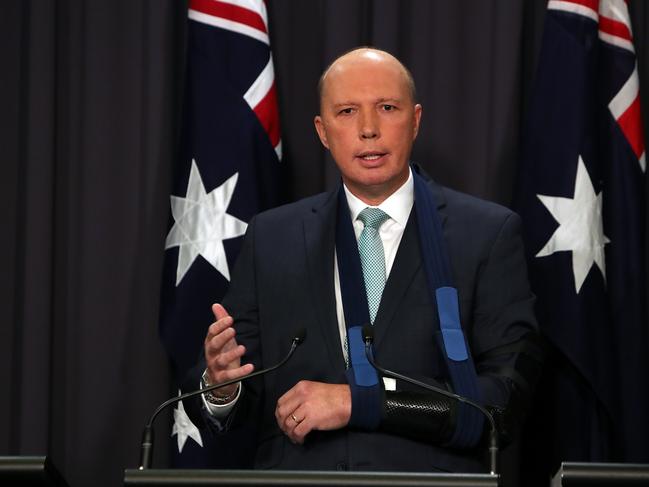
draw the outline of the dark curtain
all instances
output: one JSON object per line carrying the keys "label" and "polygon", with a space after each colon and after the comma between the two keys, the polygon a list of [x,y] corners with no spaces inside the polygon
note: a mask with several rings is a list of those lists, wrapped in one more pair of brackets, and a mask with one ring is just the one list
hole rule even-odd
{"label": "dark curtain", "polygon": [[[157,334],[159,282],[168,214],[168,195],[179,105],[185,7],[173,1],[14,1],[1,2],[0,17],[2,75],[0,128],[2,168],[2,238],[0,374],[0,454],[49,454],[72,485],[120,485],[123,467],[137,465],[139,439],[144,423],[156,405],[169,395],[168,364]],[[159,422],[158,465],[166,460],[167,417]]]}
{"label": "dark curtain", "polygon": [[[185,1],[7,0],[0,5],[0,63],[0,157],[2,161],[0,204],[2,271],[0,275],[0,418],[0,455],[49,454],[73,485],[119,485],[123,468],[136,466],[140,430],[154,407],[169,394],[168,363],[157,334],[161,266],[169,211],[168,195],[176,147],[182,91],[186,5]],[[337,182],[336,168],[320,146],[311,122],[319,107],[314,87],[323,68],[341,52],[358,45],[369,44],[392,51],[412,69],[425,113],[413,156],[441,183],[508,205],[516,176],[520,136],[542,30],[545,0],[308,0],[268,0],[268,9],[280,105],[288,201],[321,191]],[[649,7],[637,0],[630,3],[639,61],[644,113],[649,113]],[[169,417],[158,419],[155,465],[165,466],[169,425]]]}

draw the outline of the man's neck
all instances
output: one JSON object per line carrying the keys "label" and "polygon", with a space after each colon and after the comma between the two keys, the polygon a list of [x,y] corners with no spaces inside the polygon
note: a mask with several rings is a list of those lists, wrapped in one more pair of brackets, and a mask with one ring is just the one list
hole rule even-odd
{"label": "man's neck", "polygon": [[[414,181],[411,171],[405,183],[398,188],[389,196],[377,205],[369,205],[379,207],[384,211],[395,221],[405,226],[414,202]],[[368,205],[367,201],[359,198],[350,191],[348,187],[343,185],[347,201],[350,211],[350,216],[353,222],[357,218],[359,213]]]}

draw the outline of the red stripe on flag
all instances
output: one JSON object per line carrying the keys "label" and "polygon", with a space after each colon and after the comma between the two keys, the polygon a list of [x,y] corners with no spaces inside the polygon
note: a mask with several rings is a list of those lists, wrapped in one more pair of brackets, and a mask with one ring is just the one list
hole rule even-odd
{"label": "red stripe on flag", "polygon": [[219,0],[190,0],[190,4],[189,8],[211,16],[219,17],[227,20],[243,24],[263,32],[268,33],[262,17],[258,13],[248,9],[231,4],[218,1]]}
{"label": "red stripe on flag", "polygon": [[607,17],[600,16],[599,21],[599,29],[600,31],[610,35],[622,38],[631,42],[632,36],[628,26],[621,22],[612,19]]}
{"label": "red stripe on flag", "polygon": [[567,3],[571,3],[583,6],[593,10],[598,13],[599,5],[599,0],[563,0]]}
{"label": "red stripe on flag", "polygon": [[641,156],[645,149],[643,134],[643,128],[640,109],[640,100],[638,95],[624,113],[617,120],[623,133],[630,144],[634,152],[638,158]]}
{"label": "red stripe on flag", "polygon": [[274,82],[268,92],[264,97],[257,105],[254,109],[254,111],[262,125],[268,136],[274,149],[280,141],[280,127],[275,83]]}

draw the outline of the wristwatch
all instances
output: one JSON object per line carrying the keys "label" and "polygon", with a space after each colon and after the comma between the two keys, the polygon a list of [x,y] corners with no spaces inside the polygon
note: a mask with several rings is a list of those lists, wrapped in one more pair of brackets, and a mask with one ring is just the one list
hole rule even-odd
{"label": "wristwatch", "polygon": [[[239,389],[239,383],[237,387],[231,394],[224,396],[219,395],[214,393],[218,389],[202,393],[207,402],[214,405],[222,405],[230,403],[234,399],[238,393]],[[201,389],[208,387],[212,385],[209,381],[209,377],[206,368],[202,375],[201,380]]]}

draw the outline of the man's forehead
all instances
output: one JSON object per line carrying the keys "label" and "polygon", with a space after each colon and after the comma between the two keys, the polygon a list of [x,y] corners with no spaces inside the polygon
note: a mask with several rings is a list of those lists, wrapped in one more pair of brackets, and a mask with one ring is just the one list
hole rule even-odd
{"label": "man's forehead", "polygon": [[332,68],[325,79],[324,88],[330,94],[344,88],[353,88],[366,86],[374,84],[379,81],[382,86],[386,88],[389,92],[383,93],[383,96],[393,97],[398,96],[407,83],[406,78],[399,69],[398,66],[391,65],[380,61],[369,61],[364,60],[357,62],[342,63]]}
{"label": "man's forehead", "polygon": [[363,48],[348,53],[335,60],[323,75],[319,86],[320,96],[337,97],[336,103],[344,103],[345,94],[340,92],[346,87],[351,88],[380,79],[384,88],[389,90],[380,94],[386,98],[397,99],[404,98],[403,91],[404,87],[411,96],[414,92],[410,85],[409,75],[405,67],[394,57],[386,52],[367,48]]}
{"label": "man's forehead", "polygon": [[402,70],[401,64],[393,57],[386,53],[369,50],[354,51],[343,56],[336,60],[330,67],[325,74],[325,79],[334,78],[361,70],[380,70],[389,73],[396,73],[401,74]]}

